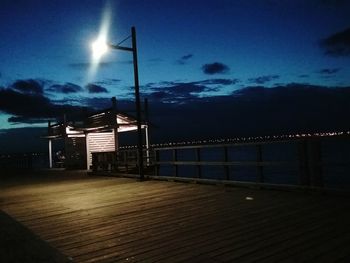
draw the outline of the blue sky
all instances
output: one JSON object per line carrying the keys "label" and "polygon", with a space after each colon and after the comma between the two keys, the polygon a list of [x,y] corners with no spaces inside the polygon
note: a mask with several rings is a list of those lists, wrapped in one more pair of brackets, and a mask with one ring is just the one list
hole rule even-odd
{"label": "blue sky", "polygon": [[[229,96],[235,91],[252,86],[262,86],[266,88],[289,85],[293,83],[330,87],[348,87],[350,83],[349,32],[345,32],[350,27],[350,0],[264,0],[162,1],[150,0],[82,1],[2,0],[0,11],[0,61],[0,91],[7,94],[14,90],[17,94],[11,94],[14,104],[23,102],[15,99],[22,95],[41,96],[39,101],[52,105],[93,106],[90,102],[97,98],[104,99],[115,96],[120,100],[133,98],[133,74],[130,53],[112,51],[105,55],[99,68],[92,78],[88,76],[91,59],[90,43],[99,33],[104,12],[109,11],[111,15],[109,37],[111,43],[117,43],[129,35],[131,26],[136,26],[139,54],[139,72],[142,95],[168,102],[174,101],[169,95],[179,100],[190,96],[205,98],[225,95]],[[21,106],[6,105],[0,99],[0,129],[12,128],[36,125],[42,125],[43,119],[53,116],[38,113],[40,109],[31,116],[22,112]],[[332,36],[341,35],[332,42]],[[24,118],[8,119],[15,116]]]}

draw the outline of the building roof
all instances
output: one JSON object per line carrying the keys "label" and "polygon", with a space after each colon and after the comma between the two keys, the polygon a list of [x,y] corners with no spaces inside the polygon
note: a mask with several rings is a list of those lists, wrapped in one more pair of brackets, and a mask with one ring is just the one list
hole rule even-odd
{"label": "building roof", "polygon": [[[65,122],[49,125],[48,130],[47,136],[43,136],[43,138],[51,139],[55,139],[60,138],[66,135],[75,136],[83,136],[87,133],[108,131],[112,129],[117,129],[118,133],[125,132],[133,131],[137,130],[137,123],[136,118],[126,113],[117,112],[113,109],[106,109],[106,110],[90,115],[82,121],[74,122]],[[141,127],[143,128],[148,124],[142,123]]]}

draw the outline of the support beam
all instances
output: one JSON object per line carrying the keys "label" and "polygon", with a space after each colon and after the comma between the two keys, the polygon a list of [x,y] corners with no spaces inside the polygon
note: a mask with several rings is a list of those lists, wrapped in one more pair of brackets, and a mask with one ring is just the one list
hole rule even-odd
{"label": "support beam", "polygon": [[52,141],[50,138],[48,141],[48,146],[49,162],[49,167],[50,169],[53,168],[52,153]]}
{"label": "support beam", "polygon": [[149,149],[150,145],[149,138],[149,134],[148,125],[146,125],[145,128],[145,133],[146,149],[146,156],[147,161],[146,163],[148,167],[150,164],[150,151]]}
{"label": "support beam", "polygon": [[86,146],[86,166],[88,167],[86,167],[89,172],[90,169],[90,154],[89,139],[89,134],[87,133],[85,134]]}

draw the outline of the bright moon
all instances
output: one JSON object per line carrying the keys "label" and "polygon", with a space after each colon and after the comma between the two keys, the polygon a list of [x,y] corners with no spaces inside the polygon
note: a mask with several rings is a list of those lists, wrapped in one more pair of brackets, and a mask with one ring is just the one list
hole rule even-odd
{"label": "bright moon", "polygon": [[108,48],[105,37],[99,37],[97,40],[92,43],[93,58],[96,62],[97,61],[101,58],[103,54],[107,52]]}
{"label": "bright moon", "polygon": [[86,84],[93,81],[99,64],[102,56],[108,51],[107,38],[108,40],[108,34],[110,26],[112,13],[112,9],[108,1],[106,5],[104,11],[99,34],[96,40],[92,43],[91,47],[92,49],[91,58],[91,62],[88,74],[86,80],[85,79]]}

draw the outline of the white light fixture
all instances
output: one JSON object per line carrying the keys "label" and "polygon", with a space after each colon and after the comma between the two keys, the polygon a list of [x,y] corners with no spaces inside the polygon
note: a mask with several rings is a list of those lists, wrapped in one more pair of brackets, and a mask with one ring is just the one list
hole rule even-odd
{"label": "white light fixture", "polygon": [[105,37],[99,37],[97,40],[92,43],[92,52],[93,58],[95,61],[99,61],[102,56],[108,51],[108,44],[107,46]]}

